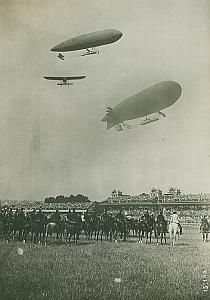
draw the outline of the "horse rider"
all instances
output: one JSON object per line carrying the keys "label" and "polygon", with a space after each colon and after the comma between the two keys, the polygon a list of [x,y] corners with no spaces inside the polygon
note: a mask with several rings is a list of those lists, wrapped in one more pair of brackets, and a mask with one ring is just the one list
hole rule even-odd
{"label": "horse rider", "polygon": [[13,215],[12,208],[8,209],[10,208],[7,207],[3,215],[2,226],[2,228],[5,234],[5,229],[7,233],[6,232],[5,238],[7,234],[7,238],[9,238],[10,234],[13,229]]}
{"label": "horse rider", "polygon": [[182,227],[180,223],[180,221],[178,215],[176,211],[174,211],[171,217],[171,223],[176,223],[178,228],[180,229],[180,235],[182,235]]}
{"label": "horse rider", "polygon": [[105,221],[109,220],[110,217],[107,211],[107,209],[105,209],[103,215],[102,213],[101,218],[104,222]]}
{"label": "horse rider", "polygon": [[36,210],[34,207],[32,211],[30,214],[30,216],[32,224],[35,222],[36,216]]}
{"label": "horse rider", "polygon": [[2,238],[2,230],[3,226],[2,228],[3,223],[3,219],[4,217],[3,212],[0,206],[0,238]]}
{"label": "horse rider", "polygon": [[178,215],[176,211],[174,211],[171,217],[171,223],[177,223],[177,225],[180,230],[180,235],[182,235],[182,230],[183,232],[182,227],[180,223],[180,221]]}
{"label": "horse rider", "polygon": [[150,216],[150,221],[153,225],[155,223],[156,219],[153,212],[152,212]]}
{"label": "horse rider", "polygon": [[30,225],[31,223],[31,217],[29,212],[27,212],[25,218],[25,224]]}
{"label": "horse rider", "polygon": [[4,219],[5,223],[9,224],[13,224],[13,215],[12,208],[10,208],[8,212],[8,210],[5,211],[5,218]]}
{"label": "horse rider", "polygon": [[164,211],[160,210],[158,215],[157,218],[157,222],[162,224],[163,222],[164,224],[165,218],[163,214],[163,212]]}
{"label": "horse rider", "polygon": [[[84,214],[84,221],[88,223],[89,223],[89,222],[91,218],[90,214],[87,210]],[[70,209],[69,210],[70,212]]]}
{"label": "horse rider", "polygon": [[58,209],[56,209],[56,210],[51,217],[51,222],[58,223],[56,224],[61,224],[61,216]]}
{"label": "horse rider", "polygon": [[72,213],[70,207],[69,210],[66,216],[67,220],[69,221],[71,218]]}
{"label": "horse rider", "polygon": [[167,224],[167,219],[166,215],[163,210],[160,210],[158,216],[157,217],[157,221],[160,223]]}
{"label": "horse rider", "polygon": [[148,211],[149,210],[145,210],[144,215],[143,216],[145,221],[148,222],[150,219],[150,215]]}
{"label": "horse rider", "polygon": [[71,222],[77,223],[82,221],[80,215],[77,213],[76,212],[74,207],[72,213],[70,209],[69,208],[69,213],[67,215],[67,220]]}
{"label": "horse rider", "polygon": [[178,226],[180,230],[180,235],[184,234],[183,233],[183,230],[181,225],[179,221]]}
{"label": "horse rider", "polygon": [[11,221],[12,219],[13,221],[13,212],[11,207],[8,212],[8,209],[6,212],[7,217],[9,217]]}
{"label": "horse rider", "polygon": [[94,212],[93,210],[92,214],[91,219],[92,217],[92,221],[94,221],[94,222],[98,220],[98,216],[95,210]]}
{"label": "horse rider", "polygon": [[19,222],[21,225],[25,223],[25,215],[23,207],[21,207],[21,208],[18,215]]}
{"label": "horse rider", "polygon": [[158,225],[161,224],[164,231],[165,230],[167,233],[167,220],[165,216],[164,215],[162,210],[160,210],[158,215],[157,218],[157,223]]}
{"label": "horse rider", "polygon": [[36,215],[36,219],[40,221],[40,222],[44,222],[45,218],[45,216],[41,209],[40,208]]}
{"label": "horse rider", "polygon": [[21,209],[18,215],[19,222],[22,224],[26,223],[25,222],[25,215],[23,207],[21,207]]}
{"label": "horse rider", "polygon": [[117,213],[115,217],[117,220],[117,221],[122,222],[126,221],[125,220],[125,217],[121,209],[120,209],[118,213]]}
{"label": "horse rider", "polygon": [[16,209],[13,216],[14,222],[15,223],[19,222],[18,221],[19,213],[19,211],[17,207]]}
{"label": "horse rider", "polygon": [[172,213],[170,221],[172,223],[178,224],[179,223],[179,219],[178,215],[176,211],[173,211],[173,215]]}
{"label": "horse rider", "polygon": [[208,236],[210,228],[210,224],[208,219],[208,215],[206,214],[205,213],[201,220],[200,231],[202,233],[203,237],[203,241],[209,242],[208,241]]}
{"label": "horse rider", "polygon": [[209,226],[209,220],[208,222],[207,214],[204,214],[201,220],[201,225],[202,227],[206,227]]}

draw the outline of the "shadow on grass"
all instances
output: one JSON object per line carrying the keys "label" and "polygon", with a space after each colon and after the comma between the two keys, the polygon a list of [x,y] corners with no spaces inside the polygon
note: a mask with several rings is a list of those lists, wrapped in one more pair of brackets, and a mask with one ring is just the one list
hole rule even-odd
{"label": "shadow on grass", "polygon": [[178,243],[174,245],[181,246],[185,246],[189,247],[190,246],[189,243]]}

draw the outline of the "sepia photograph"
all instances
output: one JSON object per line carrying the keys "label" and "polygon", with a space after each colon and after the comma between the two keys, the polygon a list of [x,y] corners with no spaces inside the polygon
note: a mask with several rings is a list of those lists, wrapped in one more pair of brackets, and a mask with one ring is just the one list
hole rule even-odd
{"label": "sepia photograph", "polygon": [[210,82],[210,0],[204,0],[105,0],[0,0],[1,73],[0,132],[0,300],[210,300]]}

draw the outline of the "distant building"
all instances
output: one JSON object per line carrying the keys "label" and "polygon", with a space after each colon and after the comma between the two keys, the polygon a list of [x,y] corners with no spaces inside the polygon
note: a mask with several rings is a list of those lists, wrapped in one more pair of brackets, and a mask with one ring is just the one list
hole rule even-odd
{"label": "distant building", "polygon": [[104,202],[107,203],[138,203],[167,203],[188,202],[196,202],[200,201],[204,202],[210,200],[210,194],[181,194],[181,190],[174,187],[170,187],[168,191],[169,192],[167,192],[163,194],[162,190],[157,188],[152,188],[150,192],[151,193],[141,193],[137,195],[124,195],[123,192],[115,189],[111,192],[111,196],[107,198]]}
{"label": "distant building", "polygon": [[154,200],[155,198],[160,204],[162,201],[163,195],[162,190],[154,188],[152,188],[150,193],[150,197]]}
{"label": "distant building", "polygon": [[181,190],[173,187],[170,187],[168,192],[163,194],[163,200],[164,204],[166,202],[179,202],[180,200],[181,194]]}
{"label": "distant building", "polygon": [[145,202],[156,201],[158,200],[154,197],[155,198],[151,198],[150,194],[144,193],[140,193],[142,194],[131,196],[133,195],[126,195],[122,193],[122,192],[118,190],[118,191],[114,189],[111,193],[111,196],[107,198],[104,202],[109,203],[140,203]]}

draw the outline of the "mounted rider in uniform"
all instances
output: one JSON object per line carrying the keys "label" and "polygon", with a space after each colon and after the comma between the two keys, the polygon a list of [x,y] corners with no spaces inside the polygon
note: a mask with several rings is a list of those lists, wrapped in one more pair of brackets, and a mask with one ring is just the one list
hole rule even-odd
{"label": "mounted rider in uniform", "polygon": [[13,225],[13,215],[12,208],[10,208],[8,212],[8,208],[5,212],[4,217],[4,224],[8,224]]}
{"label": "mounted rider in uniform", "polygon": [[120,209],[118,213],[117,213],[115,217],[118,222],[124,222],[125,221],[125,217],[121,209]]}
{"label": "mounted rider in uniform", "polygon": [[163,212],[164,211],[160,210],[158,215],[157,218],[157,222],[160,223],[164,223],[165,219],[164,214],[163,216]]}
{"label": "mounted rider in uniform", "polygon": [[50,219],[52,220],[50,221],[56,223],[60,225],[61,223],[61,216],[58,209],[56,209],[56,210],[52,215]]}
{"label": "mounted rider in uniform", "polygon": [[209,229],[210,226],[207,214],[206,214],[202,217],[201,222],[200,229],[204,228],[208,228],[209,231],[210,227]]}
{"label": "mounted rider in uniform", "polygon": [[159,231],[160,230],[160,226],[162,226],[163,233],[164,231],[166,234],[167,230],[167,220],[165,216],[164,215],[162,210],[160,210],[158,215],[157,218],[157,223],[159,227]]}
{"label": "mounted rider in uniform", "polygon": [[79,223],[77,222],[82,222],[81,216],[77,213],[76,212],[74,207],[72,213],[70,209],[69,210],[69,211],[67,215],[67,220],[70,222]]}
{"label": "mounted rider in uniform", "polygon": [[32,224],[34,224],[36,216],[36,209],[34,208],[30,214],[30,216]]}
{"label": "mounted rider in uniform", "polygon": [[13,222],[14,228],[17,228],[19,224],[18,225],[19,221],[18,218],[19,220],[19,212],[18,208],[17,208],[14,213],[13,216]]}
{"label": "mounted rider in uniform", "polygon": [[21,209],[18,215],[19,222],[21,226],[24,226],[25,222],[25,215],[23,207],[21,207]]}
{"label": "mounted rider in uniform", "polygon": [[208,215],[206,213],[202,218],[201,220],[200,231],[203,235],[203,241],[206,241],[207,243],[208,239],[208,235],[210,228],[210,224],[208,219]]}
{"label": "mounted rider in uniform", "polygon": [[103,214],[101,216],[102,221],[108,221],[110,217],[107,211],[107,209],[105,209]]}

